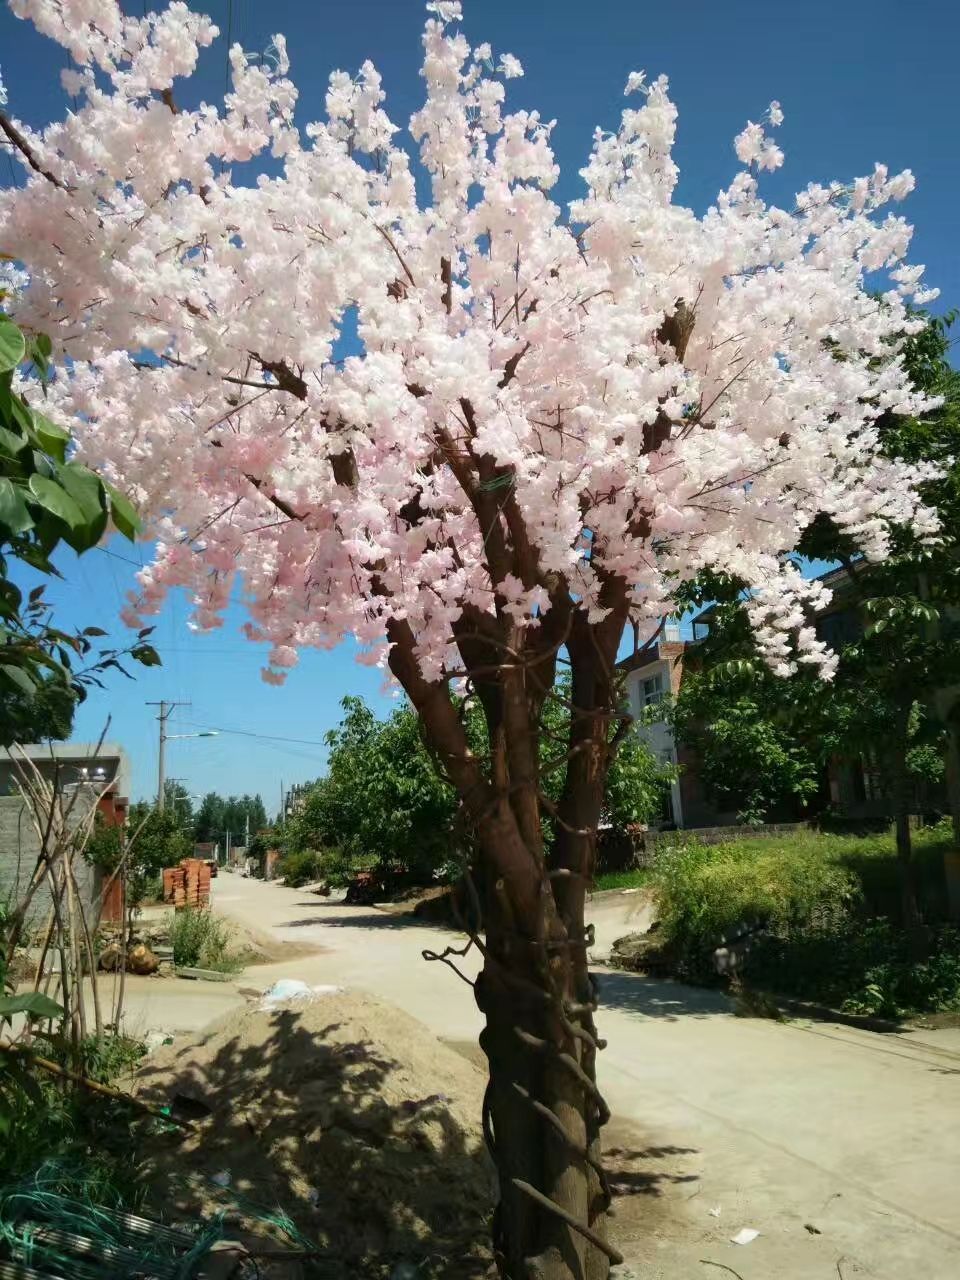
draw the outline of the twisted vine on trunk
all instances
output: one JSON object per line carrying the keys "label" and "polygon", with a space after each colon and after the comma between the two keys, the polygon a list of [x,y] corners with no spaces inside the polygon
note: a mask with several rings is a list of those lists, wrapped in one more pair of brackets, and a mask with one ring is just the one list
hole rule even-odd
{"label": "twisted vine on trunk", "polygon": [[[403,624],[393,624],[391,666],[419,712],[428,748],[456,787],[475,840],[475,895],[483,929],[473,935],[485,961],[474,992],[486,1022],[480,1040],[491,1070],[484,1111],[484,1132],[498,1171],[500,1198],[494,1222],[494,1245],[501,1276],[510,1280],[603,1280],[619,1254],[606,1237],[610,1192],[601,1162],[601,1130],[609,1115],[597,1084],[596,989],[588,969],[585,897],[594,862],[597,827],[616,724],[628,718],[618,711],[614,664],[626,608],[610,585],[611,612],[602,623],[591,623],[573,604],[559,610],[542,629],[525,634],[506,619],[464,614],[457,641],[471,689],[483,706],[491,747],[487,759],[472,754],[445,681],[426,682],[419,673],[411,636]],[[548,804],[541,792],[539,751],[540,719],[546,698],[551,696],[560,646],[564,644],[571,666],[570,728],[564,783],[558,805]],[[553,841],[546,840],[544,815],[550,809]]]}

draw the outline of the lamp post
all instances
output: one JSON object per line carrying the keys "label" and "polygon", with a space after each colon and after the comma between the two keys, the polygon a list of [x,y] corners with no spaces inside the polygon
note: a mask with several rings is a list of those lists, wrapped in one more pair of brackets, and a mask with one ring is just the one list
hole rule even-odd
{"label": "lamp post", "polygon": [[206,730],[194,733],[180,734],[168,734],[166,730],[167,721],[174,708],[182,705],[189,706],[189,703],[168,702],[164,700],[157,703],[148,703],[148,705],[158,705],[160,710],[157,718],[159,723],[158,779],[157,802],[157,810],[163,812],[165,803],[165,747],[167,741],[191,738],[200,738],[218,736],[218,730]]}

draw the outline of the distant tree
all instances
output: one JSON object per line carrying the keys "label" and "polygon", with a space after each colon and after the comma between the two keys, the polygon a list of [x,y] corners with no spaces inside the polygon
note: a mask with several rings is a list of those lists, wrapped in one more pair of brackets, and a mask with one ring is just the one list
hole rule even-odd
{"label": "distant tree", "polygon": [[212,792],[204,796],[194,818],[194,837],[199,842],[218,842],[224,845],[228,831],[234,844],[241,843],[245,834],[248,819],[251,836],[268,824],[266,811],[261,797],[248,795],[224,797]]}
{"label": "distant tree", "polygon": [[755,823],[767,820],[772,810],[786,806],[800,808],[816,793],[820,754],[806,729],[798,706],[805,706],[808,688],[814,696],[824,686],[800,672],[788,680],[773,674],[768,664],[760,660],[745,609],[742,584],[728,577],[704,573],[700,582],[686,593],[687,606],[714,605],[709,634],[685,655],[683,678],[678,693],[668,712],[678,738],[697,753],[699,775],[712,802],[719,808],[736,812],[741,821]]}
{"label": "distant tree", "polygon": [[176,780],[167,780],[165,784],[165,809],[169,810],[181,830],[192,839],[195,821],[192,798],[186,787],[180,782]]}
{"label": "distant tree", "polygon": [[452,789],[441,779],[422,743],[416,714],[406,705],[398,708],[382,722],[360,698],[347,696],[341,704],[345,713],[340,724],[326,735],[329,754],[327,774],[309,792],[302,807],[286,824],[285,845],[290,850],[331,847],[358,864],[377,864],[385,875],[402,869],[423,882],[457,854],[457,841],[454,831],[455,804]]}
{"label": "distant tree", "polygon": [[[284,842],[289,850],[331,847],[362,865],[376,864],[385,875],[401,870],[423,883],[439,873],[455,871],[466,855],[465,833],[459,828],[457,796],[423,745],[417,715],[407,703],[393,711],[386,720],[379,720],[361,698],[349,697],[343,699],[344,719],[325,737],[330,750],[327,774],[310,788],[303,806],[287,823]],[[650,819],[659,811],[672,773],[661,765],[640,738],[633,734],[623,743],[608,774],[604,808],[607,818],[620,827]],[[550,767],[569,728],[569,690],[561,681],[557,698],[549,701],[544,712],[541,748],[546,803],[556,805],[561,794],[559,771]],[[464,722],[473,751],[480,757],[488,753],[487,731],[481,708],[474,698],[463,706]],[[545,823],[551,840],[553,816],[546,814]]]}
{"label": "distant tree", "polygon": [[215,793],[211,792],[206,794],[196,812],[194,822],[194,839],[202,843],[218,841],[222,842],[225,828],[225,811],[226,807],[224,799]]}
{"label": "distant tree", "polygon": [[[124,837],[130,842],[128,870],[128,902],[138,904],[157,880],[163,868],[176,865],[183,859],[193,855],[193,841],[176,812],[176,806],[166,806],[162,812],[153,803],[140,801],[130,806]],[[85,851],[86,860],[107,872],[115,870],[122,853],[121,830],[98,815],[94,829]]]}

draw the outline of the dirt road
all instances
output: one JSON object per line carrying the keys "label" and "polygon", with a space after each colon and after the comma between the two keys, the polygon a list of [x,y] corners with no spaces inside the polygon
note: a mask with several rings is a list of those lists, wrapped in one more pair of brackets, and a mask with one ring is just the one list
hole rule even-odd
{"label": "dirt road", "polygon": [[[960,1047],[950,1033],[930,1032],[881,1036],[832,1024],[738,1019],[723,995],[601,969],[600,1027],[610,1044],[602,1058],[600,1082],[614,1113],[610,1134],[621,1193],[615,1234],[635,1275],[646,1280],[677,1280],[721,1274],[709,1262],[731,1267],[745,1280],[850,1280],[863,1276],[884,1280],[953,1280],[960,1272]],[[296,890],[225,875],[214,884],[215,909],[286,940],[322,949],[290,963],[249,970],[243,982],[263,988],[282,975],[368,989],[424,1021],[435,1033],[469,1052],[481,1025],[470,991],[442,964],[425,962],[422,951],[438,952],[452,937],[441,930],[410,925],[370,908],[352,908]],[[736,1246],[729,1239],[745,1225],[762,1233],[750,1245]],[[606,900],[595,908],[613,928],[619,906]],[[469,956],[461,963],[467,977],[475,973],[475,961]]]}

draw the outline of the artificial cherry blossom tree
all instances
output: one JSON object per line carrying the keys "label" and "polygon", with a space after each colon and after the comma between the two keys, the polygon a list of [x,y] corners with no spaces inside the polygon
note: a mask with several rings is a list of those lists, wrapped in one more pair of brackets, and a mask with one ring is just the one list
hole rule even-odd
{"label": "artificial cherry blossom tree", "polygon": [[[456,787],[477,848],[470,876],[481,909],[479,1001],[491,1074],[483,1122],[501,1177],[494,1239],[503,1276],[599,1279],[616,1256],[604,1226],[610,1197],[598,1155],[606,1111],[596,1085],[596,990],[588,972],[584,906],[607,767],[626,728],[614,667],[624,629],[654,635],[681,584],[709,566],[751,583],[750,613],[764,653],[780,673],[809,662],[829,676],[834,658],[817,639],[808,613],[826,594],[788,558],[806,524],[825,511],[871,556],[882,556],[891,521],[936,531],[916,495],[922,472],[876,456],[875,417],[929,407],[909,387],[894,335],[912,331],[904,299],[924,300],[917,269],[902,264],[911,228],[883,207],[911,191],[910,172],[804,188],[789,210],[764,203],[757,180],[784,160],[768,132],[783,120],[778,103],[734,141],[741,168],[702,217],[674,202],[676,112],[665,80],[631,75],[619,128],[596,132],[580,198],[564,211],[549,196],[558,175],[547,122],[534,111],[505,112],[505,82],[523,71],[516,58],[467,41],[455,0],[433,2],[423,38],[424,101],[404,136],[388,116],[375,66],[330,76],[324,121],[300,125],[284,39],[257,55],[231,48],[232,87],[221,104],[185,109],[177,81],[190,75],[217,28],[179,2],[143,18],[125,16],[115,0],[10,0],[12,9],[66,48],[77,67],[62,74],[75,108],[42,132],[0,115],[25,183],[0,194],[0,244],[16,322],[51,336],[60,367],[44,411],[73,432],[82,456],[136,501],[158,546],[128,620],[155,613],[171,586],[193,592],[197,626],[214,627],[240,580],[249,606],[248,638],[271,645],[265,680],[279,682],[302,646],[328,647],[353,634],[371,662],[385,662],[417,708],[428,749]],[[562,660],[573,680],[570,732],[546,767],[540,761],[541,714]],[[489,726],[489,754],[472,754],[458,711],[463,689],[480,700]],[[564,771],[560,804],[548,802],[541,784],[544,767]]]}

